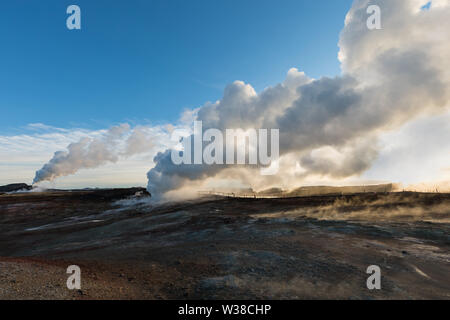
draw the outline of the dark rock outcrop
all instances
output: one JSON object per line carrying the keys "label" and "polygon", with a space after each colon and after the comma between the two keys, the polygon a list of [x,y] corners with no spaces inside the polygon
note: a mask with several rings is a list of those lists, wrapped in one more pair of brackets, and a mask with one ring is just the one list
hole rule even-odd
{"label": "dark rock outcrop", "polygon": [[32,188],[32,187],[24,183],[14,183],[16,184],[11,184],[3,186],[0,186],[0,193],[11,192],[13,192],[23,190],[31,190]]}

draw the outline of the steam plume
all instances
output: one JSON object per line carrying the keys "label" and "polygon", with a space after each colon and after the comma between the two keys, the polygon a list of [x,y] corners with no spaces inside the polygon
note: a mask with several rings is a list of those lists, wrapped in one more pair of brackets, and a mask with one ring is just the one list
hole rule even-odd
{"label": "steam plume", "polygon": [[[311,79],[296,69],[291,69],[283,83],[266,89],[259,94],[248,84],[238,80],[227,87],[221,100],[215,103],[208,103],[199,109],[197,119],[202,121],[205,128],[231,129],[236,128],[280,128],[280,159],[282,171],[275,177],[260,177],[254,169],[222,166],[194,165],[173,165],[169,150],[159,153],[154,160],[156,165],[148,174],[148,187],[150,191],[162,193],[188,186],[196,186],[211,178],[237,178],[252,186],[267,187],[276,183],[288,183],[292,180],[314,175],[342,178],[360,174],[369,168],[378,154],[377,141],[380,134],[396,128],[422,115],[446,112],[449,106],[450,96],[450,45],[447,41],[450,37],[450,3],[444,0],[432,2],[430,10],[421,10],[427,1],[411,0],[356,0],[345,18],[345,25],[339,40],[342,75],[334,78]],[[381,6],[383,30],[369,30],[366,25],[368,15],[365,9],[372,4]]]}
{"label": "steam plume", "polygon": [[67,151],[56,151],[53,158],[38,171],[36,173],[33,183],[34,184],[44,181],[50,181],[58,177],[70,175],[76,173],[79,169],[95,168],[108,163],[115,163],[122,157],[126,158],[133,155],[149,151],[154,146],[152,135],[144,128],[137,127],[132,130],[128,124],[121,125],[112,127],[99,137],[93,138],[83,138],[78,142],[70,144]]}
{"label": "steam plume", "polygon": [[[68,146],[68,151],[57,151],[53,158],[36,173],[34,183],[72,174],[83,168],[94,168],[135,154],[144,153],[150,149],[160,151],[154,158],[155,166],[148,173],[148,190],[154,194],[161,194],[176,190],[190,191],[225,180],[239,181],[240,185],[263,189],[275,186],[289,189],[305,179],[313,177],[329,177],[333,179],[342,179],[360,175],[371,167],[380,150],[378,143],[380,136],[424,115],[442,114],[450,110],[450,43],[450,2],[446,0],[434,0],[429,10],[420,9],[429,1],[421,0],[355,0],[345,19],[345,26],[341,33],[339,41],[339,57],[342,71],[341,75],[333,78],[312,79],[296,68],[289,70],[283,82],[257,93],[252,86],[241,81],[236,81],[226,87],[222,99],[213,103],[207,103],[194,111],[185,113],[182,122],[202,121],[204,130],[209,128],[228,129],[272,128],[280,130],[280,146],[279,173],[274,176],[260,176],[258,168],[247,166],[197,165],[174,165],[171,159],[171,149],[175,143],[161,143],[161,137],[146,132],[152,128],[131,128],[127,125],[113,127],[100,137],[83,139]],[[366,23],[368,16],[366,10],[369,5],[377,5],[381,8],[382,30],[368,30]],[[166,134],[168,137],[175,127],[168,124]]]}

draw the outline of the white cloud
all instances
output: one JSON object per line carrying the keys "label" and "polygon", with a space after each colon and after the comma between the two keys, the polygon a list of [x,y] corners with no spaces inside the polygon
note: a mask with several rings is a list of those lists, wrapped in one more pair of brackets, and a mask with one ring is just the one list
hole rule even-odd
{"label": "white cloud", "polygon": [[[31,124],[28,128],[37,131],[31,134],[10,137],[0,136],[0,180],[11,179],[11,168],[16,168],[18,177],[30,177],[28,168],[37,169],[58,150],[66,150],[68,144],[88,139],[83,149],[104,151],[92,153],[98,161],[94,163],[85,159],[90,153],[81,153],[75,158],[66,153],[62,159],[75,165],[71,170],[61,170],[66,174],[79,170],[76,176],[58,178],[57,183],[69,185],[78,179],[88,185],[101,183],[117,185],[125,181],[137,179],[143,167],[152,168],[153,164],[137,158],[123,159],[126,155],[145,152],[147,148],[153,151],[168,149],[155,157],[156,166],[148,173],[149,187],[160,192],[212,183],[211,179],[238,181],[242,184],[260,188],[276,185],[285,187],[320,181],[335,184],[353,181],[382,180],[409,183],[448,177],[449,150],[450,54],[450,1],[434,0],[430,10],[419,10],[428,1],[414,0],[355,0],[348,14],[339,40],[342,75],[334,78],[311,79],[296,69],[290,69],[284,82],[257,93],[250,84],[238,81],[226,86],[221,100],[184,113],[181,121],[185,127],[196,118],[203,121],[204,129],[211,128],[280,128],[280,172],[277,176],[261,177],[252,168],[213,166],[176,166],[171,162],[168,138],[148,139],[159,130],[170,134],[177,126],[169,125],[164,128],[135,128],[136,136],[118,141],[118,146],[129,145],[118,152],[102,144],[108,130],[90,131],[78,129],[72,130],[48,127],[44,124]],[[369,4],[380,5],[382,12],[382,30],[368,30],[366,26],[367,13],[366,9]],[[98,141],[101,148],[90,148],[92,141]],[[94,171],[86,168],[105,164]]]}
{"label": "white cloud", "polygon": [[382,134],[380,138],[380,142],[381,148],[377,159],[369,170],[363,175],[368,179],[379,179],[397,182],[401,182],[405,185],[413,184],[417,184],[422,182],[450,180],[450,174],[449,170],[450,162],[450,111],[442,115],[435,115],[423,117],[404,125],[400,129]]}
{"label": "white cloud", "polygon": [[[58,169],[67,171],[59,173],[64,177],[45,185],[60,188],[110,186],[126,186],[139,185],[144,186],[146,183],[145,174],[153,165],[152,159],[158,150],[162,150],[170,146],[171,142],[165,129],[159,126],[138,126],[131,129],[127,124],[107,129],[95,130],[58,128],[41,124],[31,124],[25,127],[29,133],[9,136],[0,136],[0,185],[9,183],[22,182],[31,183],[37,171],[53,157],[55,152],[60,151],[65,152],[69,145],[79,145],[82,150],[96,140],[96,145],[90,146],[91,153],[82,152],[78,158],[72,157],[73,162],[68,162]],[[115,140],[114,148],[109,148],[111,140]],[[84,156],[92,156],[91,161]],[[97,142],[106,142],[101,145]],[[68,175],[76,172],[76,175]],[[69,168],[70,164],[74,168]]]}
{"label": "white cloud", "polygon": [[[355,178],[371,167],[379,152],[385,152],[377,143],[378,138],[383,141],[384,133],[397,130],[405,124],[421,116],[446,113],[450,100],[450,43],[450,2],[434,2],[430,10],[419,10],[426,2],[414,0],[355,0],[346,18],[346,23],[339,40],[342,75],[334,78],[311,79],[294,69],[289,72],[284,82],[256,93],[250,84],[237,81],[226,87],[222,99],[214,103],[206,103],[198,112],[198,119],[203,121],[204,128],[218,128],[223,130],[230,128],[280,128],[280,139],[281,169],[279,175],[263,178],[249,168],[239,169],[220,166],[178,167],[171,162],[169,150],[159,155],[156,160],[157,164],[148,174],[150,189],[158,193],[199,184],[206,179],[239,176],[245,184],[257,187],[270,186],[274,183],[305,182],[311,177],[332,180]],[[382,14],[382,30],[368,30],[366,22],[368,5],[380,5]],[[436,175],[429,171],[419,175],[413,171],[421,170],[412,159],[406,175],[424,178]],[[406,179],[398,174],[378,173],[377,181],[380,177]],[[293,178],[292,174],[298,161],[304,171]],[[426,142],[421,140],[422,144],[411,145],[417,153],[423,154],[420,149]],[[433,159],[445,158],[442,150],[433,155]],[[431,133],[425,140],[435,139],[435,133]],[[285,161],[296,157],[297,161],[290,164]],[[440,131],[441,137],[448,137],[448,133]],[[415,128],[416,134],[425,128]],[[398,160],[392,155],[392,163]],[[404,163],[410,161],[403,158]],[[323,150],[328,150],[326,156]],[[381,164],[389,168],[388,164]]]}

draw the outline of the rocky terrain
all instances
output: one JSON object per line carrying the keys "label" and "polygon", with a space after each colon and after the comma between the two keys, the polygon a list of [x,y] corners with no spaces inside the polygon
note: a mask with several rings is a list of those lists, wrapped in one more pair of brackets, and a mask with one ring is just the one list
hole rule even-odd
{"label": "rocky terrain", "polygon": [[3,186],[0,186],[0,194],[11,192],[24,191],[28,191],[32,189],[32,186],[30,186],[24,183],[14,183],[16,184],[11,184]]}
{"label": "rocky terrain", "polygon": [[[131,189],[30,192],[0,195],[0,299],[285,299],[450,299],[450,194],[394,193],[370,193],[345,195],[312,196],[278,199],[245,199],[212,196],[180,203],[154,203],[145,193],[145,189]],[[382,271],[381,290],[368,290],[366,268],[371,265],[378,265]],[[66,269],[70,264],[81,267],[81,290],[68,290]]]}

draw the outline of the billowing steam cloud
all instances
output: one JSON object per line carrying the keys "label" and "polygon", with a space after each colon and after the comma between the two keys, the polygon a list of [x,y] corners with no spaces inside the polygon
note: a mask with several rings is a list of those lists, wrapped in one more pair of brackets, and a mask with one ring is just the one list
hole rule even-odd
{"label": "billowing steam cloud", "polygon": [[[148,189],[154,193],[163,193],[188,186],[200,185],[212,178],[236,178],[252,186],[265,187],[312,175],[327,176],[341,178],[360,174],[369,168],[377,155],[377,138],[381,132],[396,128],[420,115],[443,112],[449,107],[450,95],[450,51],[450,2],[446,0],[434,0],[429,11],[422,8],[429,1],[411,0],[356,0],[347,15],[339,43],[342,75],[334,78],[311,79],[296,69],[289,70],[285,81],[258,94],[249,84],[237,81],[227,87],[221,100],[215,103],[208,103],[199,109],[197,119],[202,121],[204,128],[217,128],[222,130],[236,128],[280,128],[280,172],[277,176],[261,177],[253,168],[199,165],[174,165],[171,160],[171,151],[160,152],[154,159],[156,165],[148,174]],[[369,30],[366,23],[368,16],[367,7],[374,4],[380,6],[382,17],[382,30]]]}
{"label": "billowing steam cloud", "polygon": [[78,142],[70,144],[67,151],[56,151],[53,158],[38,171],[36,173],[33,183],[34,184],[44,181],[50,181],[58,177],[70,175],[76,173],[79,169],[95,168],[108,163],[115,163],[122,157],[127,157],[149,151],[154,146],[153,135],[145,127],[137,127],[132,130],[128,124],[123,124],[111,128],[99,137],[93,138],[83,138]]}
{"label": "billowing steam cloud", "polygon": [[[214,103],[207,103],[199,109],[186,113],[183,121],[202,120],[203,129],[214,128],[222,130],[259,128],[280,129],[280,146],[279,173],[274,176],[260,176],[258,168],[248,166],[198,165],[175,165],[171,158],[171,149],[176,143],[160,143],[160,138],[148,133],[151,128],[130,128],[127,124],[112,128],[100,137],[83,139],[70,145],[67,151],[56,152],[53,158],[36,173],[35,183],[74,173],[83,168],[94,168],[107,163],[113,163],[122,158],[147,151],[157,144],[156,150],[161,150],[154,158],[155,166],[147,174],[149,191],[153,194],[162,194],[175,190],[193,190],[197,188],[219,185],[225,180],[240,181],[240,185],[260,189],[274,186],[288,188],[310,177],[329,177],[333,179],[340,179],[359,175],[371,167],[379,152],[378,142],[380,135],[387,132],[423,115],[438,114],[449,111],[450,103],[450,0],[433,0],[430,9],[422,9],[428,0],[356,0],[345,18],[345,26],[341,33],[339,41],[340,50],[338,56],[341,63],[342,75],[334,78],[313,79],[294,68],[288,71],[286,80],[257,94],[252,86],[241,81],[236,81],[226,87],[222,99]],[[381,9],[382,30],[369,30],[366,23],[369,16],[366,10],[369,5],[378,5]],[[166,129],[166,140],[175,127],[170,125]]]}

